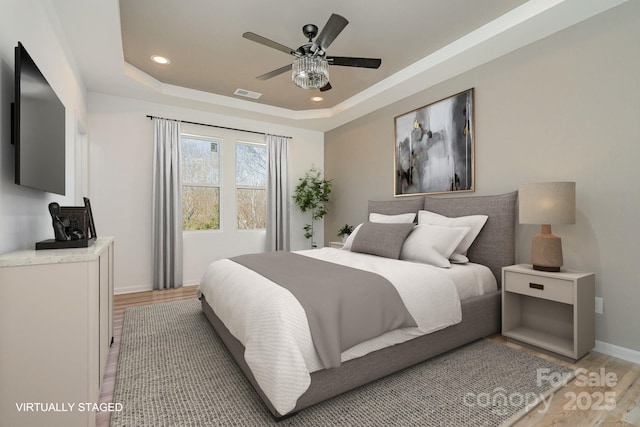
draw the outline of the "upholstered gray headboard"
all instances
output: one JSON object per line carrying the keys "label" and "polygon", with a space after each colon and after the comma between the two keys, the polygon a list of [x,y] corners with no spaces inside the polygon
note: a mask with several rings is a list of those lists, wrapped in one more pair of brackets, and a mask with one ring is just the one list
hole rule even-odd
{"label": "upholstered gray headboard", "polygon": [[485,225],[470,248],[467,255],[471,262],[485,265],[490,268],[496,277],[499,286],[501,287],[501,267],[515,264],[515,228],[517,192],[493,196],[478,196],[445,198],[425,197],[387,201],[369,201],[368,211],[390,215],[413,212],[417,212],[422,209],[438,213],[450,217],[483,214],[489,217]]}

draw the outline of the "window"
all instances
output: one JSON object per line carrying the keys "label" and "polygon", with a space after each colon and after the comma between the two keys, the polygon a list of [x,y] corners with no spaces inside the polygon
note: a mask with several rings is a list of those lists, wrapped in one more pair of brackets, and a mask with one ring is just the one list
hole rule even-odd
{"label": "window", "polygon": [[181,137],[181,147],[183,230],[212,230],[220,229],[220,155],[221,141],[216,139],[184,134]]}
{"label": "window", "polygon": [[267,158],[266,145],[254,143],[238,142],[236,145],[236,181],[237,229],[262,229],[266,228],[266,174]]}

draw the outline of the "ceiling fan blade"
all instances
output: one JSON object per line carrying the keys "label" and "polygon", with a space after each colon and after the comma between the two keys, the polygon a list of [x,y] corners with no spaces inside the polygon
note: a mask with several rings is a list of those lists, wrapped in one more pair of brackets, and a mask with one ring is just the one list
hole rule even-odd
{"label": "ceiling fan blade", "polygon": [[245,32],[242,36],[247,39],[264,45],[280,51],[292,55],[297,55],[295,50],[276,42],[259,35],[252,32]]}
{"label": "ceiling fan blade", "polygon": [[332,89],[332,87],[330,83],[328,81],[327,84],[324,86],[318,89],[322,92],[328,91],[328,90]]}
{"label": "ceiling fan blade", "polygon": [[346,26],[350,22],[345,18],[336,14],[332,14],[322,30],[314,42],[314,45],[319,46],[325,53],[329,46]]}
{"label": "ceiling fan blade", "polygon": [[346,66],[353,67],[371,68],[376,69],[381,65],[381,59],[371,58],[342,57],[328,56],[326,59],[330,65]]}
{"label": "ceiling fan blade", "polygon": [[264,74],[260,76],[256,77],[258,80],[266,80],[272,78],[288,71],[292,71],[292,63],[272,71]]}

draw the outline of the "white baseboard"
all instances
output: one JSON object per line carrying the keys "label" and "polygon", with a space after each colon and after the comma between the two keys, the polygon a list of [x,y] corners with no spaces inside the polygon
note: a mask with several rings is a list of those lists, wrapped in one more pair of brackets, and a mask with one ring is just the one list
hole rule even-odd
{"label": "white baseboard", "polygon": [[183,286],[199,286],[200,282],[200,279],[196,279],[194,280],[186,280],[183,282]]}
{"label": "white baseboard", "polygon": [[140,292],[149,291],[153,290],[151,285],[135,285],[137,286],[119,287],[115,288],[114,291],[114,295],[126,294],[131,293],[135,293]]}
{"label": "white baseboard", "polygon": [[[153,289],[152,285],[135,285],[137,286],[119,287],[114,290],[114,295],[117,295],[133,293],[149,291],[152,291]],[[183,287],[198,286],[200,283],[190,283],[188,284],[184,284]]]}
{"label": "white baseboard", "polygon": [[619,346],[612,344],[596,340],[596,344],[594,350],[601,353],[637,364],[640,364],[640,351],[638,351]]}

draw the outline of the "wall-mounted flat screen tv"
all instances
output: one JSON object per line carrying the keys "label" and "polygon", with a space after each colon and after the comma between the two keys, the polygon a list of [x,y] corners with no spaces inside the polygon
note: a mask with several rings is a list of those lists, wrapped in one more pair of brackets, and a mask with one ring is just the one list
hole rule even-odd
{"label": "wall-mounted flat screen tv", "polygon": [[18,43],[15,49],[15,94],[13,140],[15,147],[15,180],[17,184],[56,194],[65,195],[65,108],[60,100],[22,44]]}

